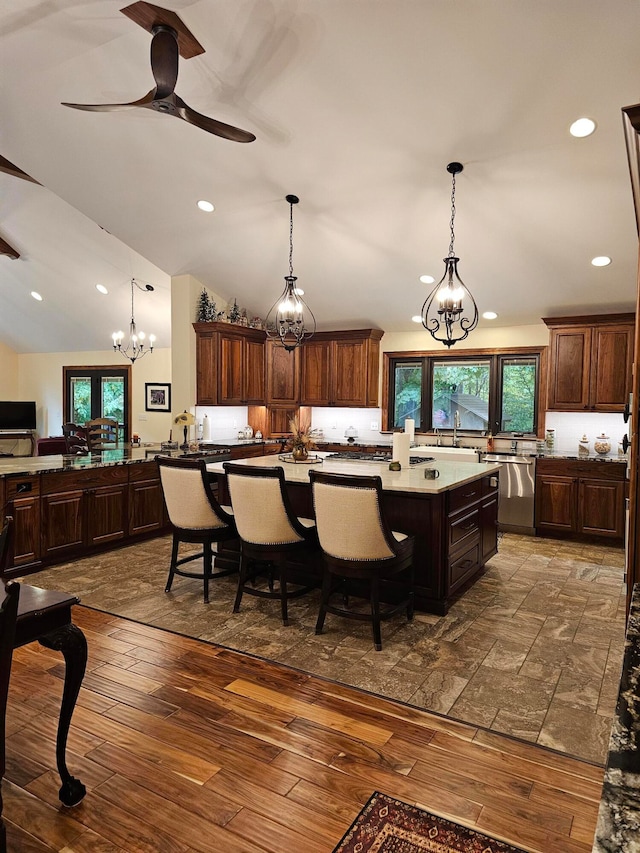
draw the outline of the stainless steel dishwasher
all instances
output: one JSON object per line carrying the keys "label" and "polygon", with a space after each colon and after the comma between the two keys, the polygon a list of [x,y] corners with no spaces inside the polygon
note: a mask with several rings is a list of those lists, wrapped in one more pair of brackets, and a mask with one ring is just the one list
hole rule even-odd
{"label": "stainless steel dishwasher", "polygon": [[499,495],[498,524],[500,529],[524,534],[535,535],[534,519],[535,499],[535,457],[492,453],[482,453],[481,461],[502,463],[499,478]]}

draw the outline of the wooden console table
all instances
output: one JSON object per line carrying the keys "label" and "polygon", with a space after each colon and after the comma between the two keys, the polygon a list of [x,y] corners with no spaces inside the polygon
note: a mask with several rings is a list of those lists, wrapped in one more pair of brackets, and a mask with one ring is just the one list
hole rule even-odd
{"label": "wooden console table", "polygon": [[31,449],[30,456],[35,456],[36,448],[36,435],[34,431],[26,431],[0,431],[0,442],[6,440],[30,440]]}

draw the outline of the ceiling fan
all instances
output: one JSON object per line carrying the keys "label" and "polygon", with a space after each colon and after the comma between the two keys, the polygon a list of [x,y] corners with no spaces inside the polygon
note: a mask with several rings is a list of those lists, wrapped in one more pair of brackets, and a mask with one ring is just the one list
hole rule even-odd
{"label": "ceiling fan", "polygon": [[75,104],[62,102],[64,106],[86,111],[111,111],[139,107],[153,110],[180,118],[214,135],[237,142],[252,142],[256,138],[254,134],[203,115],[190,108],[175,92],[178,73],[179,55],[187,59],[205,52],[203,48],[177,15],[173,12],[140,0],[120,10],[153,35],[151,46],[151,68],[156,86],[139,100],[121,104]]}

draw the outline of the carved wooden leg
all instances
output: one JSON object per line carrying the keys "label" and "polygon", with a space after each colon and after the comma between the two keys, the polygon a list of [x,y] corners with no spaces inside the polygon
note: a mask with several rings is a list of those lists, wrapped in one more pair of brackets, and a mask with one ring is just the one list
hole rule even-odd
{"label": "carved wooden leg", "polygon": [[71,719],[85,671],[87,658],[87,643],[83,632],[75,625],[69,624],[38,639],[40,644],[47,648],[62,652],[65,662],[66,670],[56,743],[56,761],[62,784],[58,796],[64,805],[73,806],[80,802],[86,794],[86,789],[80,780],[71,776],[66,765],[66,745]]}

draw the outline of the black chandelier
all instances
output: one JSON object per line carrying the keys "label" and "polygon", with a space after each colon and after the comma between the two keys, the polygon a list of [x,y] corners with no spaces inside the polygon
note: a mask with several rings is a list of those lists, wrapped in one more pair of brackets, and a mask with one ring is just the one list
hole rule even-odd
{"label": "black chandelier", "polygon": [[301,297],[301,291],[296,286],[297,277],[293,275],[293,205],[299,203],[299,198],[294,195],[287,195],[286,200],[290,206],[289,251],[289,275],[285,276],[285,286],[284,291],[268,312],[265,323],[267,336],[290,352],[313,336],[316,330],[316,323],[314,315]]}
{"label": "black chandelier", "polygon": [[112,334],[113,346],[114,351],[118,351],[133,363],[148,353],[152,353],[156,337],[152,333],[148,338],[148,346],[145,348],[145,333],[137,330],[134,312],[134,287],[142,291],[154,291],[154,287],[148,283],[143,287],[135,278],[131,278],[131,318],[129,326],[129,341],[123,346],[125,335],[123,331],[119,331]]}
{"label": "black chandelier", "polygon": [[[423,305],[421,314],[423,325],[434,339],[449,347],[466,338],[478,324],[478,310],[473,296],[458,275],[457,266],[459,259],[454,252],[455,191],[456,177],[463,169],[463,164],[456,162],[447,164],[447,170],[452,176],[450,232],[451,236],[448,256],[444,258],[445,270],[444,275],[429,294]],[[465,300],[468,311],[464,313],[463,302]]]}

